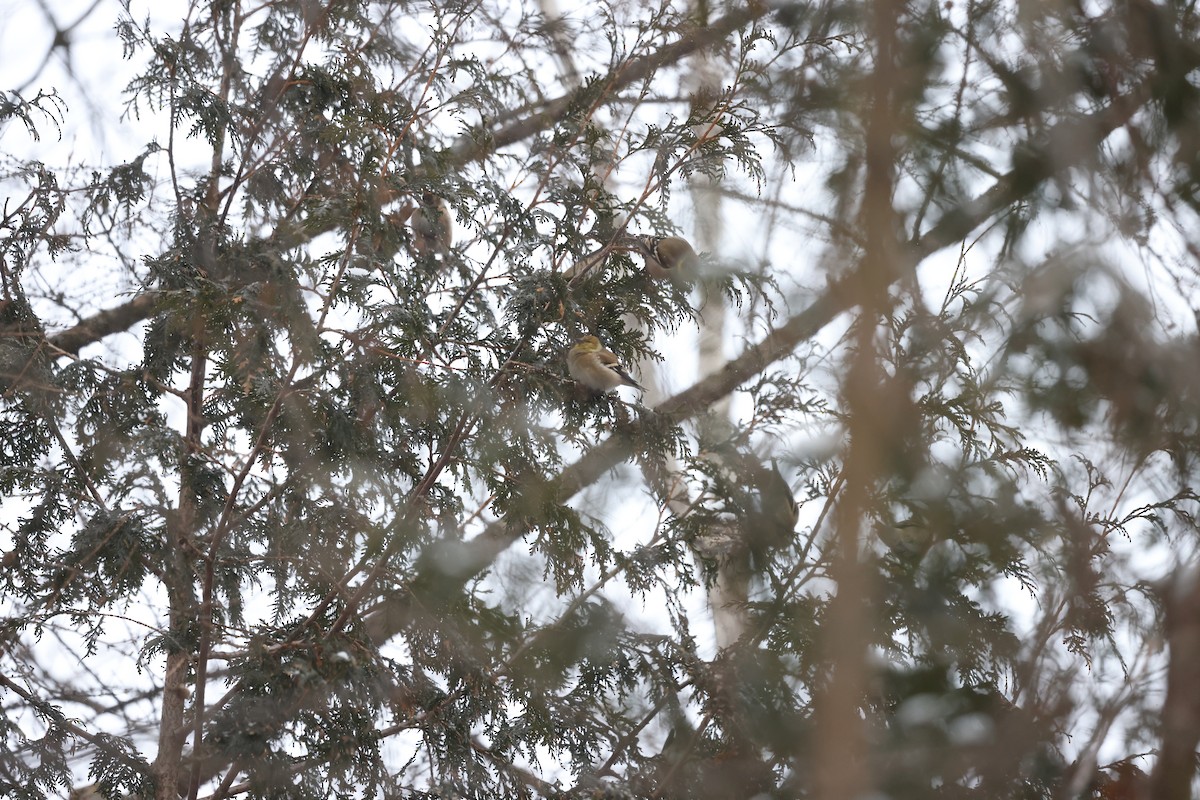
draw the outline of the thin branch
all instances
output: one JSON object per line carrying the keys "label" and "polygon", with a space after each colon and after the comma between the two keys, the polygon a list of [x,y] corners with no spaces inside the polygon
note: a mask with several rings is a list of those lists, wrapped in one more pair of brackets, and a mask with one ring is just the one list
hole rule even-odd
{"label": "thin branch", "polygon": [[2,673],[0,673],[0,685],[12,691],[40,712],[53,718],[53,723],[76,737],[84,740],[99,749],[115,757],[131,769],[149,778],[151,772],[145,762],[133,757],[123,749],[112,746],[107,736],[90,732],[63,717],[57,709],[34,695]]}
{"label": "thin branch", "polygon": [[77,354],[82,347],[98,342],[112,334],[125,331],[135,324],[153,315],[160,294],[154,290],[138,295],[121,305],[99,312],[76,325],[49,337],[50,344],[59,349],[68,353]]}

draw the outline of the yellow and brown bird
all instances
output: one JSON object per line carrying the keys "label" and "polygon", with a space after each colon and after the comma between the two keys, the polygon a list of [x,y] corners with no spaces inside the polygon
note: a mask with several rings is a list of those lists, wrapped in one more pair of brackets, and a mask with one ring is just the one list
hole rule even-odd
{"label": "yellow and brown bird", "polygon": [[596,336],[590,335],[582,338],[568,351],[567,360],[568,370],[572,378],[582,385],[596,392],[604,393],[624,385],[631,386],[644,391],[643,387],[632,378],[614,353],[604,348]]}
{"label": "yellow and brown bird", "polygon": [[696,278],[699,265],[699,257],[689,242],[681,237],[670,236],[666,237],[637,236],[635,250],[644,257],[646,273],[655,280],[670,280],[677,283],[690,283]]}

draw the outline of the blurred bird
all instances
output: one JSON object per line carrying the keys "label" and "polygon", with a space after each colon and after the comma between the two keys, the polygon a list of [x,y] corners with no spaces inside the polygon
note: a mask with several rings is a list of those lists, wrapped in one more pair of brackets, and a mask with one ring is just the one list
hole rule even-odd
{"label": "blurred bird", "polygon": [[746,510],[745,542],[750,553],[753,568],[760,569],[766,564],[770,551],[784,546],[792,540],[799,517],[799,506],[788,483],[780,471],[773,458],[769,469],[764,465],[746,462],[746,477],[751,488]]}
{"label": "blurred bird", "polygon": [[680,237],[633,236],[634,250],[644,257],[646,273],[655,280],[670,280],[677,283],[689,283],[695,278],[699,265],[699,257],[689,242]]}
{"label": "blurred bird", "polygon": [[644,391],[643,387],[634,380],[612,352],[604,348],[596,336],[591,335],[581,338],[570,350],[567,356],[568,370],[572,378],[579,383],[596,392],[604,393],[623,385],[631,386]]}
{"label": "blurred bird", "polygon": [[411,215],[410,223],[413,235],[413,245],[420,256],[428,256],[447,253],[452,245],[452,226],[449,208],[445,200],[426,191],[422,195],[420,203]]}
{"label": "blurred bird", "polygon": [[759,498],[756,510],[763,518],[769,520],[773,526],[792,531],[797,523],[799,515],[799,508],[790,486],[782,474],[776,461],[772,458],[770,469],[764,466],[752,473],[752,479]]}

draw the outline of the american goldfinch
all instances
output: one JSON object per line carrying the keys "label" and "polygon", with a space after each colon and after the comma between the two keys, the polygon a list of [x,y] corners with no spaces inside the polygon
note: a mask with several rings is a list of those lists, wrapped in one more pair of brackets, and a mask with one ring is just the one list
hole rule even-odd
{"label": "american goldfinch", "polygon": [[419,255],[424,256],[447,253],[452,245],[452,226],[449,207],[443,199],[425,191],[422,196],[420,203],[412,213],[410,221],[413,237],[413,245]]}
{"label": "american goldfinch", "polygon": [[652,278],[658,280],[668,279],[677,282],[689,282],[695,278],[699,263],[699,257],[689,242],[680,237],[663,237],[639,236],[637,240],[637,251],[644,257],[646,273]]}
{"label": "american goldfinch", "polygon": [[567,356],[568,370],[572,378],[593,391],[604,393],[623,385],[631,386],[644,391],[642,387],[632,378],[621,364],[615,354],[604,348],[596,336],[589,335],[582,338],[570,349]]}

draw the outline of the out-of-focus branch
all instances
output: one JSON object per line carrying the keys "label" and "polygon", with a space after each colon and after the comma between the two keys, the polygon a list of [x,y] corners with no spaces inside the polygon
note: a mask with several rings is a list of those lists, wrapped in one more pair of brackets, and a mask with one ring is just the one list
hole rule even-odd
{"label": "out-of-focus branch", "polygon": [[896,133],[912,124],[901,109],[902,78],[898,67],[901,44],[897,30],[905,16],[903,0],[874,0],[870,5],[870,32],[874,50],[873,69],[866,79],[867,96],[864,191],[859,219],[864,230],[861,253],[853,270],[853,299],[862,310],[848,334],[852,344],[839,384],[846,411],[847,445],[843,470],[844,488],[834,507],[830,575],[837,585],[819,632],[818,648],[831,670],[828,681],[813,695],[815,796],[824,800],[865,796],[875,791],[874,774],[859,767],[868,761],[867,733],[860,714],[861,699],[868,691],[868,653],[873,625],[869,612],[877,588],[860,553],[869,524],[867,511],[872,496],[887,473],[888,450],[907,435],[913,416],[904,409],[913,401],[906,383],[891,384],[883,369],[877,333],[880,321],[892,315],[895,301],[888,288],[895,280],[910,277],[913,265],[898,264],[898,216],[892,202],[896,183]]}
{"label": "out-of-focus branch", "polygon": [[1192,796],[1191,787],[1196,775],[1196,750],[1200,740],[1200,682],[1196,681],[1197,666],[1200,662],[1200,567],[1180,571],[1167,591],[1165,624],[1169,655],[1167,671],[1167,690],[1162,713],[1161,745],[1158,760],[1153,772],[1151,796],[1159,800],[1189,800]]}
{"label": "out-of-focus branch", "polygon": [[542,29],[545,36],[549,39],[552,51],[560,69],[560,79],[565,87],[573,90],[579,87],[581,79],[571,46],[571,41],[567,25],[558,7],[556,0],[538,0],[543,17]]}
{"label": "out-of-focus branch", "polygon": [[38,3],[46,19],[54,30],[54,35],[48,48],[42,60],[27,80],[16,89],[17,94],[23,93],[28,89],[41,77],[43,71],[53,56],[55,52],[61,50],[65,68],[72,78],[77,80],[70,56],[70,50],[74,31],[91,16],[101,4],[101,0],[93,0],[92,4],[72,23],[61,28],[46,1]]}
{"label": "out-of-focus branch", "polygon": [[123,304],[100,312],[74,326],[49,337],[49,341],[54,347],[69,353],[77,354],[82,347],[95,343],[112,334],[128,330],[131,326],[151,316],[158,297],[157,292],[148,292],[136,296]]}
{"label": "out-of-focus branch", "polygon": [[[737,551],[717,559],[716,579],[709,589],[709,604],[713,618],[718,650],[738,642],[746,629],[750,579],[748,551],[739,547]],[[706,48],[694,54],[689,64],[691,77],[691,107],[693,118],[711,120],[700,136],[713,136],[720,117],[721,90],[726,78],[714,53]],[[725,365],[724,346],[726,335],[727,311],[724,295],[702,282],[698,351],[699,373],[705,375],[715,372]],[[722,231],[720,180],[701,170],[690,176],[689,187],[695,209],[695,243],[703,251],[716,252],[720,250]],[[728,395],[714,403],[713,418],[727,421],[730,416],[730,399]],[[692,2],[692,15],[698,25],[707,25],[707,3]],[[740,539],[736,527],[730,527],[728,535]]]}
{"label": "out-of-focus branch", "polygon": [[126,750],[112,746],[108,738],[84,729],[62,716],[58,709],[29,692],[21,685],[0,674],[0,685],[15,693],[31,706],[54,719],[54,723],[75,737],[88,742],[121,762],[130,769],[143,775],[149,775],[150,771],[146,763],[130,755]]}

